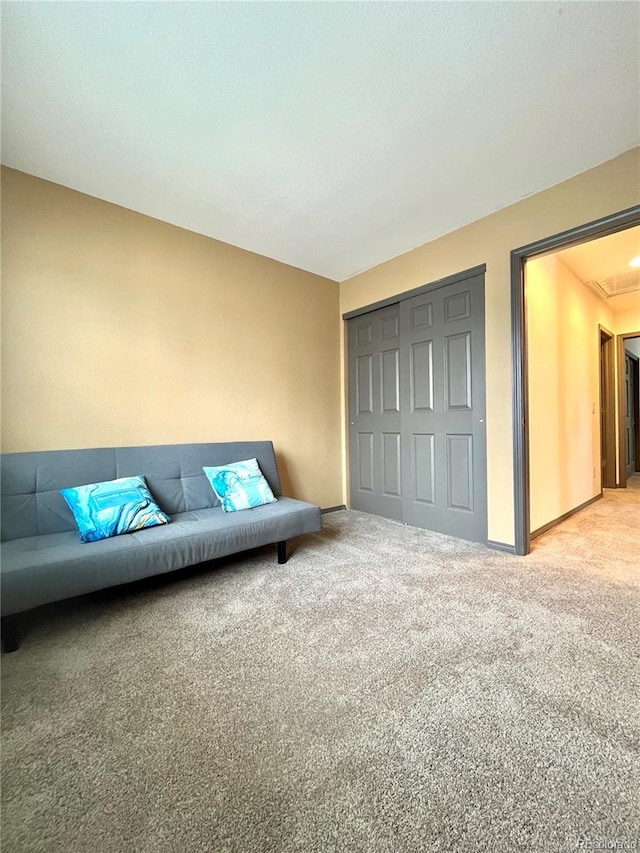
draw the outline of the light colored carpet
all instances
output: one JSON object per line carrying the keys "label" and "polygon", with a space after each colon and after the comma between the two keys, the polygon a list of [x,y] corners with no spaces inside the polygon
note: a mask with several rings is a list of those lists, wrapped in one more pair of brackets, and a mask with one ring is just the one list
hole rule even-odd
{"label": "light colored carpet", "polygon": [[288,564],[278,567],[271,547],[216,565],[44,609],[17,653],[2,657],[3,851],[183,853],[304,853],[411,853],[415,851],[572,850],[582,842],[640,842],[640,692],[639,659],[640,489],[613,493],[539,540],[529,558],[519,558],[360,513],[342,512],[324,516],[324,533],[298,539]]}

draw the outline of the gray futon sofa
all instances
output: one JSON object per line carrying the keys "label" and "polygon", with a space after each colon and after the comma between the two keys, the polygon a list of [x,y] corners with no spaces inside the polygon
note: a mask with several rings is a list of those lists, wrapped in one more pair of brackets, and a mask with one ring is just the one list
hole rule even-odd
{"label": "gray futon sofa", "polygon": [[[276,542],[279,563],[286,563],[286,539],[322,529],[320,507],[282,496],[273,443],[261,442],[212,443],[51,451],[2,454],[1,460],[2,537],[1,552],[1,605],[4,651],[13,651],[18,645],[16,615],[38,606],[177,569]],[[143,474],[154,498],[171,519],[171,523],[82,545],[73,515],[59,489]],[[218,466],[255,457],[278,502],[237,512],[225,513],[203,472],[203,466]]]}

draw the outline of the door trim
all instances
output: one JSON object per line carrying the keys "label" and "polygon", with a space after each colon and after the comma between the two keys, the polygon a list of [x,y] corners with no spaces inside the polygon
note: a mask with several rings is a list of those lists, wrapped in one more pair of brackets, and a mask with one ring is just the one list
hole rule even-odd
{"label": "door trim", "polygon": [[526,314],[524,268],[525,260],[615,233],[640,224],[640,204],[628,209],[576,227],[515,249],[511,252],[512,380],[512,418],[513,440],[514,496],[514,527],[516,555],[526,555],[531,551],[530,519],[530,494],[527,363]]}
{"label": "door trim", "polygon": [[389,297],[343,314],[342,318],[346,321],[381,308],[387,307],[403,301],[412,297],[460,282],[478,275],[486,273],[486,264],[482,264],[477,266],[418,287]]}
{"label": "door trim", "polygon": [[[625,384],[626,362],[625,340],[633,338],[640,337],[640,331],[616,335],[617,347],[618,381],[617,386],[618,433],[618,488],[626,488],[627,450],[627,437],[623,414],[626,409],[626,389]],[[637,357],[631,355],[633,359]]]}
{"label": "door trim", "polygon": [[[601,434],[601,493],[604,488],[617,488],[616,466],[617,462],[615,414],[617,395],[615,376],[615,360],[616,356],[615,335],[599,323],[598,329],[599,335],[600,369],[601,377],[604,370],[604,390],[601,382],[599,395],[601,431],[602,433],[602,410],[604,405],[605,418],[603,434]],[[604,442],[606,450],[604,456],[607,468],[603,468],[602,446]]]}

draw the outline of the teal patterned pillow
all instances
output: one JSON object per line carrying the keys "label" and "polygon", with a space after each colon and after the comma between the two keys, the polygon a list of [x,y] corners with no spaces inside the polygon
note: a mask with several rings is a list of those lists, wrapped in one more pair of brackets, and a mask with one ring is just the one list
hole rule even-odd
{"label": "teal patterned pillow", "polygon": [[243,461],[218,467],[203,467],[204,472],[218,498],[221,502],[223,511],[232,512],[271,503],[277,500],[258,466],[257,458]]}
{"label": "teal patterned pillow", "polygon": [[148,527],[167,523],[170,519],[155,503],[147,487],[144,476],[140,475],[60,490],[73,513],[81,535],[81,542],[86,543],[96,541]]}

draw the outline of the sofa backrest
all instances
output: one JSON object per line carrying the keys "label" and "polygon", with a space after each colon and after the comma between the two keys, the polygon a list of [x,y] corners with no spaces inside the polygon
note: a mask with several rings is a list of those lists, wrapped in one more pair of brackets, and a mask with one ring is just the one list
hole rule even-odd
{"label": "sofa backrest", "polygon": [[152,494],[162,509],[169,515],[216,506],[220,504],[202,470],[203,466],[215,466],[255,458],[275,495],[280,497],[281,489],[273,445],[270,441],[209,443],[29,452],[4,454],[0,457],[1,517],[1,538],[6,540],[77,529],[73,515],[60,493],[60,489],[110,480],[121,477],[143,474]]}

